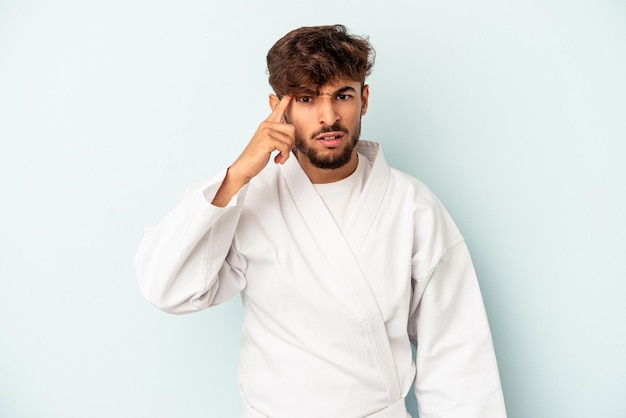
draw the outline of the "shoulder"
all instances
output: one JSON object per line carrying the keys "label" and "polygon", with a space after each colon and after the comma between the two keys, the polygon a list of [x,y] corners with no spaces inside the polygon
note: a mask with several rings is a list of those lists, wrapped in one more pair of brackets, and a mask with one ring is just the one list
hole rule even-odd
{"label": "shoulder", "polygon": [[425,184],[420,180],[406,173],[392,167],[390,167],[390,192],[402,198],[411,200],[414,204],[429,207],[443,207],[440,201],[434,192]]}
{"label": "shoulder", "polygon": [[418,179],[387,164],[382,147],[378,142],[362,140],[357,144],[357,150],[366,156],[372,166],[372,174],[376,176],[385,176],[389,173],[388,193],[393,197],[400,198],[404,200],[408,199],[428,205],[439,204],[439,201],[429,187]]}
{"label": "shoulder", "polygon": [[281,177],[280,172],[280,165],[270,161],[266,167],[256,176],[249,181],[244,207],[258,209],[259,205],[267,206],[269,204],[276,201]]}
{"label": "shoulder", "polygon": [[390,168],[390,179],[388,193],[388,200],[409,210],[418,240],[420,248],[430,248],[434,253],[430,255],[435,259],[451,247],[462,241],[463,237],[443,204],[434,192],[420,180],[408,174],[394,168]]}
{"label": "shoulder", "polygon": [[[262,187],[273,184],[277,183],[279,181],[281,170],[281,164],[276,164],[271,158],[266,166],[258,175],[251,179],[250,183],[252,187]],[[292,156],[289,158],[296,158]]]}

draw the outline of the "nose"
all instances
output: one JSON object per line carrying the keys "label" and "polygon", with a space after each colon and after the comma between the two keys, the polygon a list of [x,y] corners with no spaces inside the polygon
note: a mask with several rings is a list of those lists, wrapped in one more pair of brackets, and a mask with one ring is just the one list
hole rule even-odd
{"label": "nose", "polygon": [[321,125],[330,126],[340,119],[340,117],[335,106],[334,100],[332,98],[320,97],[318,101],[318,120]]}

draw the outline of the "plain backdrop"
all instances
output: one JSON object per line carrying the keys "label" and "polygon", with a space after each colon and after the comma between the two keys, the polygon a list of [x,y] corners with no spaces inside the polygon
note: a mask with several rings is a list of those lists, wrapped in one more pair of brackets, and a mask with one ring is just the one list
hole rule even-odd
{"label": "plain backdrop", "polygon": [[[288,1],[134,0],[70,1],[0,0],[0,416],[10,418],[207,418],[239,417],[241,405],[235,379],[242,312],[239,297],[214,309],[187,316],[173,316],[160,312],[141,297],[131,263],[145,227],[155,224],[177,203],[186,185],[209,177],[232,162],[268,113],[265,53],[287,31],[305,25],[344,23],[355,34],[369,35],[378,57],[370,80],[370,109],[363,121],[363,137],[382,142],[388,163],[421,179],[439,195],[466,237],[477,269],[493,333],[510,418],[625,418],[626,410],[626,3],[619,0]],[[414,399],[407,402],[416,416]]]}

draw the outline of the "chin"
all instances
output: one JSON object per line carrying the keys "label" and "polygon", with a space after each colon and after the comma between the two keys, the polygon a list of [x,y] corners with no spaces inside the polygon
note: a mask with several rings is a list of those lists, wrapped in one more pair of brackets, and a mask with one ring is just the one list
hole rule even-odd
{"label": "chin", "polygon": [[331,153],[323,152],[319,152],[316,150],[309,148],[305,150],[300,149],[304,153],[311,163],[314,166],[321,169],[330,170],[341,168],[350,162],[352,158],[354,149],[358,140],[357,140],[341,147],[333,148]]}

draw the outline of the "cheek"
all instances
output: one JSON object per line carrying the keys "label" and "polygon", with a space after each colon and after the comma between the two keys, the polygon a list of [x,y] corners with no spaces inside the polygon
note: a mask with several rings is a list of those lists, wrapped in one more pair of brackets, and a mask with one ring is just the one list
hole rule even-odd
{"label": "cheek", "polygon": [[295,133],[296,137],[303,138],[307,138],[308,136],[308,131],[305,125],[302,124],[301,121],[295,120],[291,120],[287,123],[289,123],[294,126],[295,130]]}
{"label": "cheek", "polygon": [[284,116],[288,117],[286,120],[295,127],[298,134],[303,135],[315,128],[315,122],[311,120],[310,116],[305,113],[301,112],[290,112]]}
{"label": "cheek", "polygon": [[353,125],[358,124],[360,120],[364,113],[364,109],[360,107],[356,108],[350,109],[350,111],[345,113],[344,123],[350,124]]}

